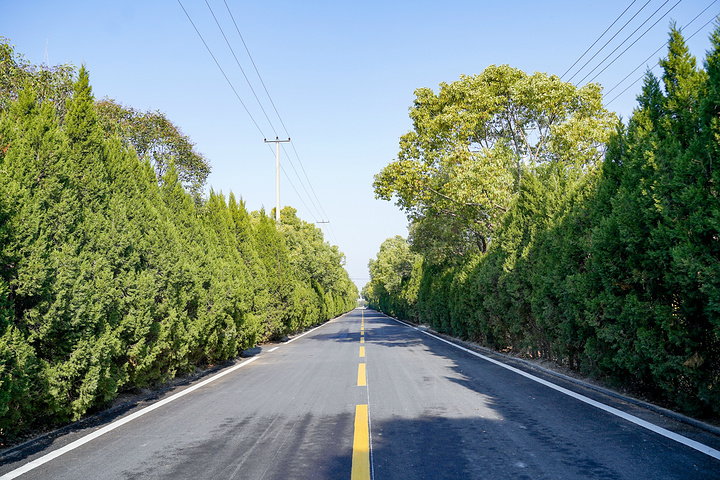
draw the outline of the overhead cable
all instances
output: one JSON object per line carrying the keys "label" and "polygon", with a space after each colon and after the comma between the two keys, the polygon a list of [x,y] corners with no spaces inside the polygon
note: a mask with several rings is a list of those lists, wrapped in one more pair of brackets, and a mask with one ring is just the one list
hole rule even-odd
{"label": "overhead cable", "polygon": [[286,178],[297,195],[299,199],[308,211],[311,212],[311,210],[305,202],[297,189],[292,182],[289,176],[283,166],[280,163],[280,167],[284,174]]}
{"label": "overhead cable", "polygon": [[226,1],[224,0],[224,3],[232,20],[238,34],[249,57],[258,77],[273,108],[285,131],[285,133],[289,138],[289,134],[281,117],[273,101],[263,80],[246,44],[233,15]]}
{"label": "overhead cable", "polygon": [[[652,0],[648,0],[622,27],[585,63],[576,73],[567,80],[569,82],[593,60],[613,39],[638,15]],[[666,3],[670,0],[666,0],[665,3]]]}
{"label": "overhead cable", "polygon": [[[255,126],[259,133],[265,138],[266,136],[240,96],[232,82],[227,75],[209,46],[180,0],[177,1],[210,55],[221,72],[223,76]],[[253,93],[270,126],[274,133],[276,133],[272,124],[258,97],[238,61],[233,49],[228,40],[208,2],[205,1],[216,23],[227,43]],[[280,166],[284,174],[291,187],[307,210],[314,216],[313,211],[307,204],[302,197],[282,165]],[[301,183],[310,201],[314,204],[311,197],[303,183],[303,181],[291,161],[289,161],[298,179]],[[272,147],[268,145],[269,150],[274,154]],[[319,213],[319,209],[315,206],[315,210]]]}
{"label": "overhead cable", "polygon": [[185,14],[203,43],[219,69],[238,99],[255,126],[262,136],[266,137],[245,104],[240,97],[238,93],[232,83],[227,76],[209,47],[200,33],[192,19],[182,4],[181,0],[177,0]]}
{"label": "overhead cable", "polygon": [[[274,126],[260,100],[248,77],[240,63],[235,53],[233,48],[208,1],[204,0],[214,20],[234,58],[237,65],[240,69],[245,79],[257,102],[275,136],[278,136]],[[283,145],[283,149],[289,162],[303,189],[308,197],[316,212],[320,215],[320,210],[313,200],[305,185],[305,183],[295,167],[292,161],[285,150]],[[260,80],[264,87],[264,83],[251,57],[250,57]],[[284,124],[276,109],[275,108],[276,113],[284,128]],[[272,104],[275,109],[274,103],[269,95],[266,88],[265,89]],[[247,51],[249,52],[242,36],[240,36]],[[298,161],[302,169],[302,165],[298,157]],[[310,183],[306,175],[305,175],[308,183]],[[286,128],[285,133],[289,136]],[[235,23],[234,18],[233,19],[233,23]],[[237,30],[237,24],[235,24],[236,28]]]}
{"label": "overhead cable", "polygon": [[269,124],[275,136],[278,136],[265,110],[252,85],[240,63],[234,51],[223,30],[208,1],[204,0],[214,20],[224,39],[234,58],[237,65],[240,69],[258,104]]}
{"label": "overhead cable", "polygon": [[[649,56],[634,69],[630,72],[621,80],[605,93],[606,96],[617,88],[623,83],[634,73],[639,69],[647,65],[647,62],[668,45],[667,41]],[[710,4],[683,27],[683,29],[689,27],[693,23],[703,14],[718,1],[716,0],[710,3]],[[712,19],[704,25],[701,29],[705,28],[705,27],[714,20]],[[690,38],[699,32],[699,30],[689,37]],[[631,85],[637,82],[637,80],[631,84]]]}
{"label": "overhead cable", "polygon": [[594,47],[597,43],[615,24],[630,8],[637,0],[633,0],[625,9],[615,20],[593,43],[561,76],[561,79],[571,71],[574,66]]}
{"label": "overhead cable", "polygon": [[[306,187],[295,166],[287,152],[284,145],[282,145],[283,151],[287,159],[300,182],[308,198],[313,205],[317,213],[319,214],[320,210],[315,203],[312,198]],[[309,179],[307,179],[308,185],[309,183],[312,190],[312,186],[310,183]],[[302,166],[298,157],[298,163]],[[322,215],[317,215],[320,217]]]}
{"label": "overhead cable", "polygon": [[[586,78],[594,72],[598,68],[614,53],[624,44],[662,8],[670,0],[667,0],[641,24],[622,42],[600,62],[588,73],[577,84],[582,84]],[[663,15],[645,32],[638,38],[638,40],[641,38],[661,20],[666,16],[676,7],[684,0],[678,0],[678,2],[674,5]],[[626,49],[623,53],[628,50]],[[618,59],[616,58],[613,62]],[[623,54],[621,52],[620,56]]]}
{"label": "overhead cable", "polygon": [[[643,79],[648,74],[646,73],[640,77],[636,80],[632,82],[622,91],[605,104],[607,106],[618,98],[635,84]],[[709,25],[716,20],[716,17],[707,22],[697,30],[693,34],[686,38],[686,40],[690,40],[697,34],[704,29]],[[649,71],[658,66],[660,62],[656,62],[652,67],[648,68],[648,72]],[[655,54],[658,52],[668,44],[667,42],[655,52]],[[633,72],[637,70],[640,66],[633,70]],[[691,21],[686,26],[686,27],[690,25]],[[615,89],[619,84],[612,88]],[[706,8],[703,12],[708,9]],[[627,77],[620,82],[625,80]]]}
{"label": "overhead cable", "polygon": [[[223,0],[229,15],[232,20],[241,41],[260,81],[267,96],[283,128],[286,135],[290,137],[288,130],[272,98],[246,43],[241,33],[227,1]],[[290,143],[307,182],[320,210],[325,217],[328,218],[327,214],[324,210],[320,201],[309,178],[295,146],[294,143]],[[287,152],[285,152],[285,146],[283,145],[283,150],[287,157]],[[314,205],[316,202],[312,202],[312,198],[309,198]]]}

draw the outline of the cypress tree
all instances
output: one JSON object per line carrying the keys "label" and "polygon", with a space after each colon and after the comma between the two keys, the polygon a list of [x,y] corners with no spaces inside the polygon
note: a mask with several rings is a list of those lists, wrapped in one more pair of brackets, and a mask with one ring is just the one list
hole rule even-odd
{"label": "cypress tree", "polygon": [[89,73],[83,64],[78,73],[78,77],[73,86],[73,93],[72,98],[68,100],[67,113],[65,117],[64,130],[73,146],[85,155],[94,153],[100,148],[102,139],[102,131],[98,123],[92,89],[89,83]]}
{"label": "cypress tree", "polygon": [[[115,136],[101,134],[87,71],[83,65],[72,88],[72,96],[59,111],[56,100],[41,99],[30,85],[19,92],[17,100],[0,97],[0,284],[0,437],[7,438],[40,421],[54,422],[75,419],[111,401],[122,389],[151,385],[205,364],[226,360],[261,339],[280,335],[318,321],[320,305],[331,315],[354,303],[351,283],[341,268],[342,255],[313,236],[315,228],[280,231],[273,220],[263,214],[249,216],[243,203],[212,192],[206,202],[196,201],[185,190],[172,163],[160,183],[147,159],[140,159]],[[288,243],[297,237],[301,258],[311,258],[320,249],[315,274],[319,282],[338,282],[315,296],[290,258]],[[318,302],[305,308],[310,295]]]}
{"label": "cypress tree", "polygon": [[268,306],[264,317],[265,329],[265,335],[269,338],[276,338],[286,333],[287,311],[291,285],[290,270],[287,246],[278,230],[274,219],[267,215],[263,210],[256,212],[253,225],[258,254],[265,268],[266,282],[269,298]]}

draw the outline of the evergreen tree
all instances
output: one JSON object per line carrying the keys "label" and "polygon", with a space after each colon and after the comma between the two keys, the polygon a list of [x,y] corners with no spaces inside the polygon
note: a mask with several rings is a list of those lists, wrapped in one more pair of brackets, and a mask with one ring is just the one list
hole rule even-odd
{"label": "evergreen tree", "polygon": [[[463,257],[459,262],[424,262],[417,292],[418,319],[443,332],[474,339],[493,347],[551,359],[604,378],[608,382],[642,389],[697,415],[718,415],[720,367],[720,260],[720,205],[717,192],[720,145],[720,25],[716,26],[702,71],[698,68],[679,31],[673,25],[660,79],[648,72],[635,110],[627,125],[619,124],[607,144],[607,153],[600,170],[562,170],[557,162],[547,162],[540,168],[523,171],[517,194],[494,231],[486,254]],[[388,291],[377,274],[363,291],[372,305],[392,313],[403,297],[403,289]],[[387,176],[402,164],[402,159],[384,170],[380,178],[395,188],[421,188],[416,179],[434,172],[417,171],[407,176]],[[403,145],[410,156],[440,154],[455,141],[439,139],[424,150],[412,151],[410,142]],[[413,228],[413,243],[431,246],[438,238],[426,228]],[[450,117],[430,112],[419,120],[434,128]],[[424,261],[433,254],[423,247]]]}
{"label": "evergreen tree", "polygon": [[254,213],[254,220],[253,224],[258,254],[265,268],[266,281],[269,297],[266,313],[263,320],[265,324],[265,334],[269,338],[274,338],[286,334],[287,310],[293,284],[291,277],[287,246],[283,238],[278,231],[274,220],[262,210]]}
{"label": "evergreen tree", "polygon": [[[115,135],[105,135],[96,113],[87,70],[83,67],[60,108],[56,96],[38,95],[36,77],[18,65],[0,73],[0,251],[0,438],[9,439],[41,422],[54,423],[76,419],[111,402],[120,391],[157,384],[183,372],[231,358],[261,340],[294,332],[354,307],[356,291],[342,267],[342,253],[322,241],[315,230],[295,217],[290,228],[279,226],[262,212],[250,216],[243,203],[212,192],[204,203],[188,194],[171,160],[160,183],[150,162]],[[15,75],[25,75],[26,88],[16,89]],[[6,62],[5,52],[0,41],[0,61]]]}

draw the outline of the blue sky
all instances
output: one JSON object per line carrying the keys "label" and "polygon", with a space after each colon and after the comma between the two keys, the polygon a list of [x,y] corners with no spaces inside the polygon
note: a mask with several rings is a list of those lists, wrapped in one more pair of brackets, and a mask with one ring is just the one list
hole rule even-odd
{"label": "blue sky", "polygon": [[[393,204],[373,199],[372,177],[397,156],[399,137],[412,128],[407,114],[417,88],[457,80],[461,74],[477,74],[490,64],[508,64],[519,69],[562,75],[630,4],[630,9],[584,59],[563,79],[567,79],[644,5],[638,16],[572,81],[578,82],[659,8],[657,12],[610,60],[659,20],[634,46],[595,79],[609,91],[638,65],[654,66],[665,49],[645,60],[666,42],[670,18],[683,27],[710,5],[683,33],[688,38],[720,12],[719,4],[710,0],[574,1],[349,1],[266,1],[208,0],[271,121],[265,118],[212,17],[205,0],[180,0],[253,117],[244,109],[206,49],[177,0],[128,0],[80,1],[0,0],[0,32],[32,63],[86,63],[96,98],[108,97],[139,110],[161,110],[196,143],[196,148],[210,160],[213,169],[208,183],[213,189],[243,197],[249,210],[275,206],[275,154],[262,139],[286,136],[225,7],[227,2],[256,65],[288,131],[303,167],[291,147],[280,157],[288,176],[281,175],[281,204],[295,207],[300,217],[309,222],[331,220],[325,238],[346,253],[348,272],[360,287],[368,280],[367,264],[387,237],[407,234],[406,218]],[[607,107],[626,118],[631,114],[640,85],[638,81]],[[709,47],[710,24],[688,41],[692,53],[701,61]],[[606,97],[609,101],[643,74],[644,66]],[[607,62],[583,82],[589,81]]]}

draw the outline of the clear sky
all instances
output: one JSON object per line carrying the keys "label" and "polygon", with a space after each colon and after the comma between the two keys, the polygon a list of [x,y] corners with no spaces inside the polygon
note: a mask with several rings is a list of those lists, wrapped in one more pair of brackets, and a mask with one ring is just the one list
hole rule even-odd
{"label": "clear sky", "polygon": [[[294,145],[280,156],[287,176],[281,174],[281,204],[296,207],[301,218],[310,222],[329,220],[325,238],[346,253],[348,273],[361,288],[368,281],[367,264],[387,237],[407,234],[407,219],[392,203],[373,199],[372,177],[397,156],[399,137],[412,127],[407,114],[417,88],[457,80],[461,74],[477,74],[490,64],[507,64],[530,73],[536,71],[562,75],[630,4],[629,10],[563,80],[567,80],[638,11],[636,18],[571,81],[585,84],[637,38],[641,39],[595,79],[607,92],[637,67],[642,66],[606,97],[607,102],[627,87],[631,87],[607,106],[626,118],[631,114],[641,82],[634,83],[666,52],[653,53],[666,42],[671,18],[682,28],[700,14],[683,32],[687,38],[720,13],[720,4],[709,0],[497,1],[461,0],[425,1],[266,0],[262,1],[207,0],[271,121],[267,121],[204,0],[180,0],[251,114],[245,110],[207,50],[177,0],[0,0],[0,36],[6,37],[33,64],[86,63],[96,98],[108,97],[138,110],[160,110],[196,143],[196,148],[211,161],[210,188],[244,198],[249,210],[275,207],[275,152],[262,141],[287,135],[266,95],[226,8],[227,4]],[[688,41],[692,53],[701,60],[709,46],[710,23]],[[636,33],[593,73],[583,78],[636,29]]]}

